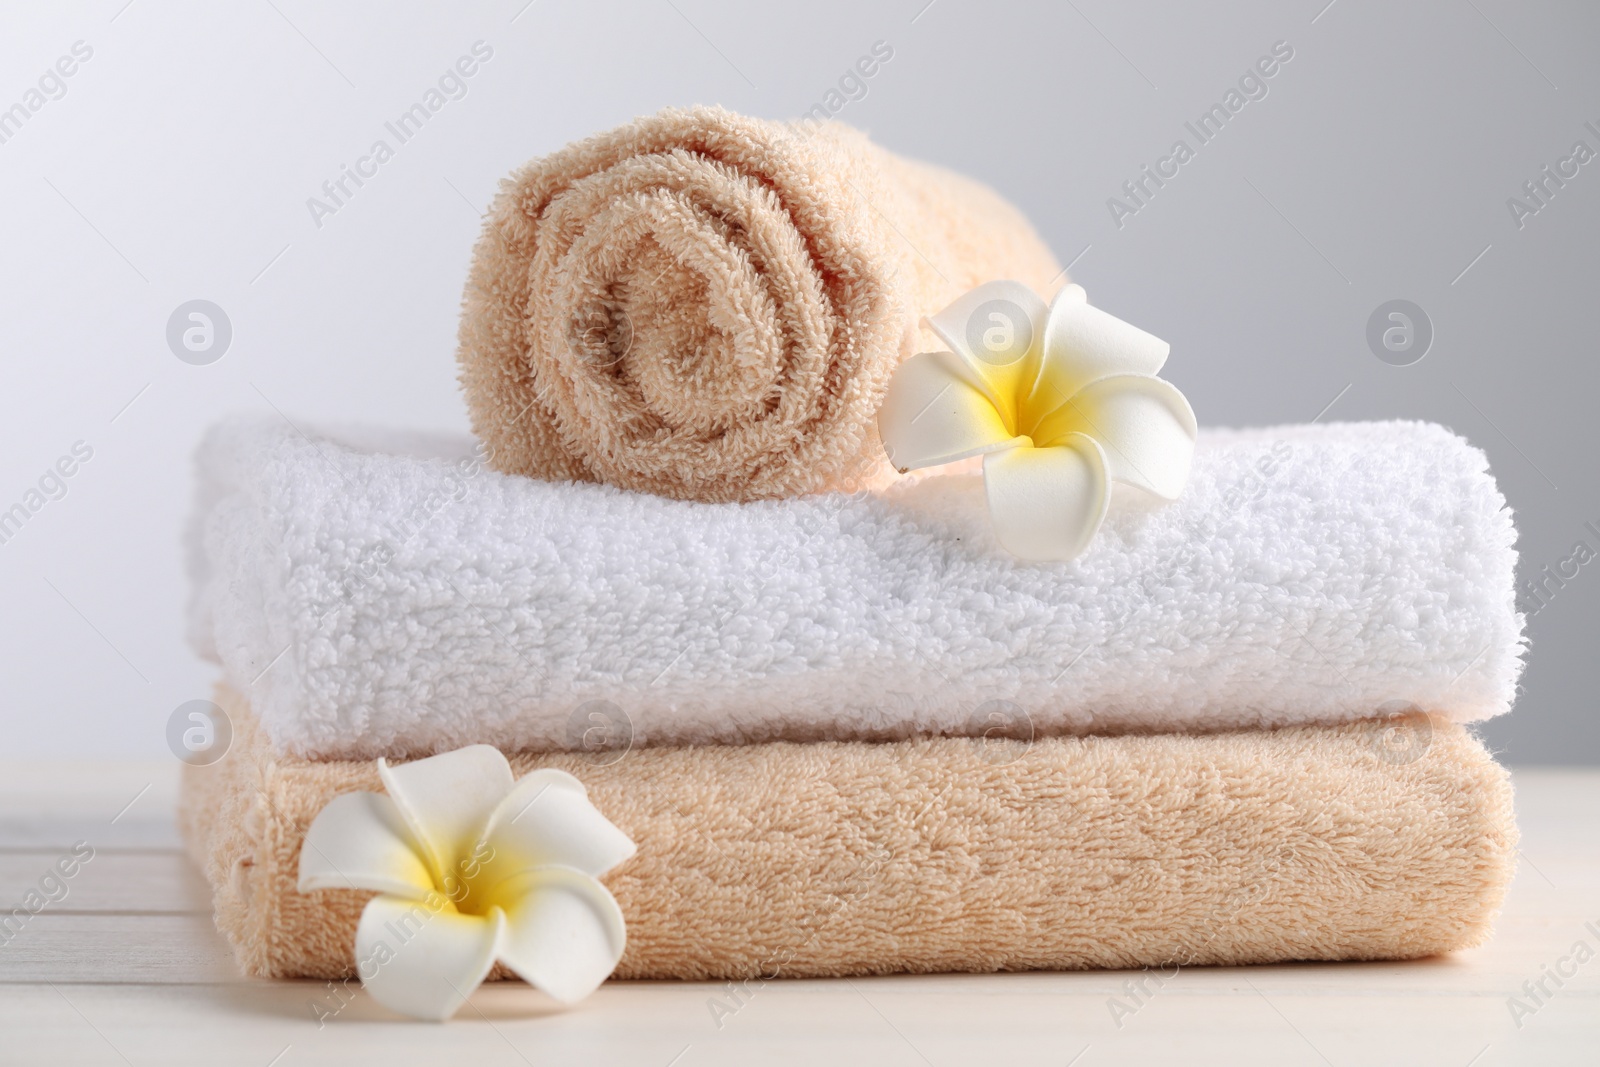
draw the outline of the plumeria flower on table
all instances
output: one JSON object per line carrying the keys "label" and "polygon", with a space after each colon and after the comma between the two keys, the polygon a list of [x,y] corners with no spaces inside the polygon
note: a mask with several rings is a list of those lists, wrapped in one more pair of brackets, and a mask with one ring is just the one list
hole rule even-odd
{"label": "plumeria flower on table", "polygon": [[441,1021],[453,1015],[499,959],[527,982],[562,1002],[576,1002],[591,993],[611,974],[625,947],[625,921],[616,900],[597,878],[635,854],[634,842],[595,808],[578,778],[554,768],[538,769],[516,781],[505,757],[492,746],[478,745],[399,765],[377,762],[387,795],[361,792],[338,796],[316,816],[303,841],[299,872],[299,891],[354,888],[378,891],[361,914],[354,953],[359,977],[375,1000],[394,1011]]}
{"label": "plumeria flower on table", "polygon": [[994,281],[976,288],[925,322],[950,349],[914,355],[895,370],[879,415],[880,435],[891,463],[901,472],[946,464],[981,455],[988,510],[999,544],[1018,557],[1035,561],[1069,561],[1083,552],[1105,519],[1114,482],[1135,486],[1164,500],[1175,500],[1187,483],[1197,432],[1194,413],[1179,389],[1157,376],[1171,348],[1167,343],[1090,305],[1082,286],[1067,284],[1048,305],[1028,287],[1014,281]]}

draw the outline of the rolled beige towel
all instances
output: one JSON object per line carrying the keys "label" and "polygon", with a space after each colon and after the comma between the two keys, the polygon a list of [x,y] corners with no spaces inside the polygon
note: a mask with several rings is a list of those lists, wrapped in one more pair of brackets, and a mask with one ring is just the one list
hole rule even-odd
{"label": "rolled beige towel", "polygon": [[821,490],[872,488],[892,475],[879,444],[874,418],[892,371],[901,359],[934,342],[919,340],[919,320],[980,283],[1009,276],[1047,294],[1063,282],[1058,262],[1023,216],[989,188],[955,173],[898,157],[838,123],[779,123],[735,115],[717,107],[663,111],[531,162],[503,183],[474,254],[459,331],[461,376],[473,423],[495,469],[553,480],[593,480],[678,498],[716,502],[788,497]]}
{"label": "rolled beige towel", "polygon": [[[1255,963],[1291,960],[1405,959],[1482,943],[1515,869],[1516,835],[1508,777],[1468,730],[1438,718],[1396,726],[1374,722],[1209,734],[1046,738],[930,738],[890,743],[788,743],[510,756],[517,775],[547,765],[575,773],[600,811],[637,842],[638,853],[604,877],[627,918],[627,944],[616,977],[698,979]],[[308,761],[275,753],[240,696],[225,689],[218,696],[234,724],[233,749],[211,766],[186,768],[180,814],[186,842],[214,890],[217,922],[245,971],[257,976],[337,978],[352,973],[356,923],[371,893],[354,890],[297,891],[300,842],[317,813],[339,793],[382,790],[374,762]]]}

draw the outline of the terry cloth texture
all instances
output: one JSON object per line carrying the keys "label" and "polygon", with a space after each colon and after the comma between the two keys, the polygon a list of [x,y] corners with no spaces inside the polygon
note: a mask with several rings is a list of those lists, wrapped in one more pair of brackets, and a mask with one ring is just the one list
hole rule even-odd
{"label": "terry cloth texture", "polygon": [[1119,487],[1105,526],[1085,554],[1071,563],[1022,563],[994,543],[978,477],[906,478],[886,492],[731,505],[684,502],[587,483],[552,483],[486,471],[468,439],[302,434],[281,421],[225,423],[208,434],[199,453],[199,503],[191,534],[191,639],[249,699],[278,747],[306,757],[357,758],[438,752],[481,741],[519,752],[579,747],[597,713],[641,744],[886,739],[989,731],[997,716],[1045,734],[1206,729],[1349,720],[1414,706],[1465,722],[1508,710],[1521,664],[1522,624],[1513,602],[1514,526],[1481,452],[1437,425],[1398,422],[1202,432],[1189,486],[1177,503],[1158,507]]}
{"label": "terry cloth texture", "polygon": [[[946,738],[886,743],[773,744],[511,757],[516,774],[551,765],[578,775],[598,809],[636,841],[638,854],[605,877],[628,922],[627,947],[615,977],[705,979],[1413,958],[1476,945],[1485,940],[1513,872],[1516,837],[1508,776],[1462,726],[1418,715],[1395,739],[1378,723],[1209,734],[1038,739],[1031,744]],[[367,891],[296,891],[300,841],[317,812],[341,792],[382,790],[374,763],[314,763],[276,755],[238,696],[221,692],[235,730],[234,747],[220,763],[186,769],[180,817],[189,849],[215,891],[216,920],[245,971],[258,976],[336,978],[353,972],[354,931]]]}
{"label": "terry cloth texture", "polygon": [[459,332],[461,379],[474,423],[496,469],[554,480],[593,480],[682,499],[725,501],[784,498],[819,490],[866,488],[890,477],[874,419],[892,371],[901,359],[936,343],[918,321],[984,281],[1012,277],[1047,293],[1063,281],[1058,262],[1022,215],[990,189],[955,173],[897,157],[841,123],[759,121],[715,108],[664,111],[531,162],[503,183],[474,253]]}

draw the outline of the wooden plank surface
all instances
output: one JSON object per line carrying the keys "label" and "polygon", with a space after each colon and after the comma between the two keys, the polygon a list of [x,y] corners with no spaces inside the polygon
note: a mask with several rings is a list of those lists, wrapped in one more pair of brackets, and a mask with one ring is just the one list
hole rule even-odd
{"label": "wooden plank surface", "polygon": [[[901,976],[871,979],[773,982],[737,995],[710,983],[610,983],[576,1009],[561,1010],[519,982],[482,988],[452,1023],[441,1026],[397,1020],[358,991],[342,1002],[322,983],[242,979],[212,925],[204,884],[177,847],[169,815],[175,791],[167,768],[109,767],[10,773],[0,764],[0,902],[19,902],[78,841],[94,841],[94,853],[46,906],[0,947],[0,1063],[243,1064],[277,1067],[318,1063],[556,1063],[673,1065],[780,1063],[950,1065],[980,1062],[1092,1066],[1180,1056],[1185,1064],[1590,1064],[1600,1041],[1600,954],[1555,986],[1548,975],[1582,940],[1599,954],[1600,886],[1600,772],[1532,771],[1516,774],[1523,862],[1491,945],[1448,957],[1414,962],[1185,969],[1136,1003],[1126,986],[1138,973]],[[1517,1025],[1508,1000],[1542,978],[1551,994]],[[1113,1015],[1113,998],[1137,1011]],[[714,1016],[713,1002],[736,1008]]]}
{"label": "wooden plank surface", "polygon": [[168,848],[113,849],[101,846],[85,863],[69,848],[28,848],[0,851],[0,901],[17,903],[31,890],[47,901],[46,913],[52,915],[120,912],[210,914],[210,891],[199,871],[181,852]]}

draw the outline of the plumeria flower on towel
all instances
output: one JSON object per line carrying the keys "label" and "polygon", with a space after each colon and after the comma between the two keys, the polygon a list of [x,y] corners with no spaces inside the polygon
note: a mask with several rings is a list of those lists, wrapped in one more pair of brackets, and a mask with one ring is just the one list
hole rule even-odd
{"label": "plumeria flower on towel", "polygon": [[377,761],[387,795],[362,792],[338,796],[315,817],[301,848],[299,891],[358,888],[379,892],[365,907],[357,929],[355,952],[358,975],[374,998],[391,1010],[439,1021],[453,1015],[499,960],[532,985],[563,1002],[574,1002],[590,994],[613,970],[625,946],[625,922],[616,900],[596,878],[635,854],[635,844],[592,805],[581,782],[561,770],[539,769],[515,781],[506,758],[495,747],[477,745],[397,766]]}
{"label": "plumeria flower on towel", "polygon": [[1188,402],[1174,385],[1156,376],[1171,349],[1167,343],[1088,304],[1083,288],[1074,284],[1064,287],[1048,307],[1031,289],[1011,280],[981,285],[926,321],[951,350],[914,355],[896,369],[878,417],[880,433],[890,461],[901,473],[982,455],[988,509],[1000,545],[1025,560],[1072,560],[1086,548],[1107,514],[1112,481],[1136,486],[1166,500],[1176,499],[1187,482],[1196,438],[1196,420]]}

